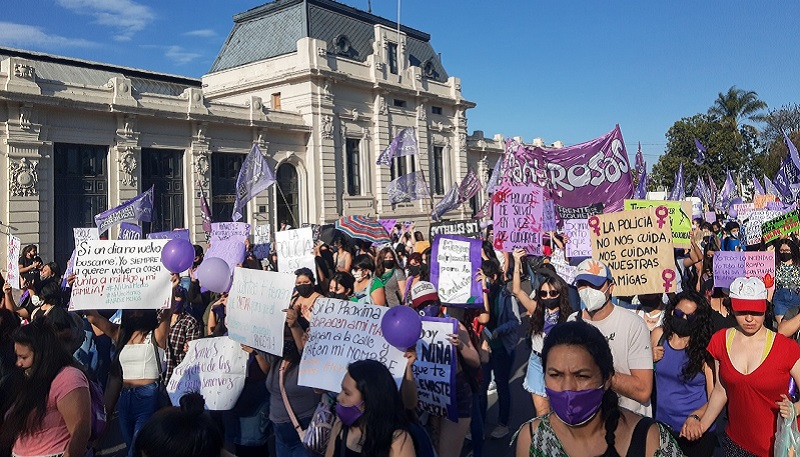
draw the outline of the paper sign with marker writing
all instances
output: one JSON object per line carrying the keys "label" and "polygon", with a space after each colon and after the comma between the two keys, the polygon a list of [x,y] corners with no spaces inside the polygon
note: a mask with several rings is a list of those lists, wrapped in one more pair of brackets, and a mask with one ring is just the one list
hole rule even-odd
{"label": "paper sign with marker writing", "polygon": [[614,294],[618,296],[674,292],[680,277],[675,267],[669,213],[667,206],[654,207],[593,216],[588,219],[592,246],[593,257],[608,265],[615,279]]}
{"label": "paper sign with marker writing", "polygon": [[351,362],[368,359],[380,361],[388,368],[399,387],[407,365],[403,352],[392,346],[383,338],[381,330],[381,320],[389,308],[334,299],[319,298],[315,303],[307,340],[299,368],[299,385],[335,392],[341,391],[341,383]]}
{"label": "paper sign with marker writing", "polygon": [[768,288],[774,286],[775,270],[775,255],[774,251],[748,251],[742,252],[730,251],[714,252],[714,286],[719,287],[728,288],[735,278],[742,277],[757,277],[763,280]]}
{"label": "paper sign with marker writing", "polygon": [[215,240],[235,239],[244,243],[244,240],[249,236],[251,225],[243,222],[220,222],[218,223],[212,223],[211,242]]}
{"label": "paper sign with marker writing", "polygon": [[71,309],[80,310],[103,309],[162,309],[170,306],[172,288],[170,279],[171,275],[161,262],[161,250],[168,240],[87,240],[80,243],[76,249],[77,253],[73,270],[76,278],[73,284],[70,305]]}
{"label": "paper sign with marker writing", "polygon": [[591,257],[592,253],[591,246],[591,241],[589,232],[588,219],[568,219],[564,221],[564,231],[568,238],[566,245],[566,256],[571,258],[576,257]]}
{"label": "paper sign with marker writing", "polygon": [[283,310],[289,307],[292,294],[294,290],[295,275],[236,267],[234,274],[233,281],[228,297],[226,322],[229,332],[228,336],[238,342],[281,357],[283,350],[283,339],[286,314]]}
{"label": "paper sign with marker writing", "polygon": [[232,409],[236,403],[243,389],[247,372],[248,355],[241,347],[240,343],[234,341],[228,337],[222,337],[197,339],[188,342],[188,350],[182,362],[174,369],[173,373],[166,386],[172,405],[178,406],[181,397],[187,393],[198,392],[203,396],[207,409],[215,411],[226,411]]}
{"label": "paper sign with marker writing", "polygon": [[243,262],[246,249],[244,243],[235,237],[231,237],[231,238],[219,240],[213,240],[205,254],[205,258],[218,257],[225,261],[228,265],[232,273],[237,265]]}
{"label": "paper sign with marker writing", "polygon": [[254,245],[253,252],[257,259],[263,259],[269,256],[269,251],[271,240],[271,224],[264,224],[255,226],[253,243]]}
{"label": "paper sign with marker writing", "polygon": [[[99,230],[95,227],[91,228],[73,228],[74,244],[77,247],[82,242],[88,240],[99,240]],[[77,249],[74,249],[63,277],[65,278],[69,277],[73,273],[73,269],[77,253]]]}
{"label": "paper sign with marker writing", "polygon": [[556,272],[567,284],[571,284],[574,282],[577,270],[577,267],[568,264],[564,255],[564,251],[558,248],[555,248],[550,258],[550,263],[555,268]]}
{"label": "paper sign with marker writing", "polygon": [[537,255],[542,255],[542,223],[544,196],[542,188],[536,185],[520,186],[511,186],[504,183],[492,196],[494,204],[493,224],[494,232],[494,248],[500,251],[511,252],[517,248],[523,248],[528,254]]}
{"label": "paper sign with marker writing", "polygon": [[625,200],[624,205],[625,210],[629,210],[653,207],[664,206],[668,207],[671,222],[672,238],[673,246],[678,247],[687,248],[691,246],[690,234],[692,227],[692,203],[689,201],[661,201],[639,200]]}
{"label": "paper sign with marker writing", "polygon": [[800,230],[800,210],[795,210],[779,216],[778,216],[767,221],[762,224],[762,230],[764,242],[767,243],[781,237]]}
{"label": "paper sign with marker writing", "polygon": [[743,221],[749,218],[757,209],[753,203],[742,203],[740,204],[734,204],[733,208],[736,213],[736,219]]}
{"label": "paper sign with marker writing", "polygon": [[13,289],[19,290],[21,286],[20,284],[19,261],[21,250],[21,240],[17,237],[9,234],[8,239],[7,275],[7,281]]}
{"label": "paper sign with marker writing", "polygon": [[478,307],[483,307],[483,294],[481,284],[474,280],[474,275],[481,265],[481,250],[482,244],[480,240],[451,235],[437,235],[433,240],[430,279],[438,291],[439,298],[442,303],[455,306]]}
{"label": "paper sign with marker writing", "polygon": [[777,196],[770,194],[766,194],[762,195],[755,195],[753,198],[753,204],[756,209],[763,209],[768,203],[777,201]]}
{"label": "paper sign with marker writing", "polygon": [[312,227],[307,227],[298,229],[279,231],[275,233],[275,241],[273,250],[278,252],[278,268],[280,272],[293,273],[298,269],[303,267],[308,268],[315,273],[315,260],[313,251],[314,245]]}
{"label": "paper sign with marker writing", "polygon": [[426,412],[434,416],[447,417],[454,422],[458,422],[458,415],[455,380],[457,367],[457,356],[455,346],[451,343],[449,335],[458,332],[457,320],[453,319],[422,317],[422,335],[417,343],[416,350],[417,358],[412,367],[418,394],[417,412]]}

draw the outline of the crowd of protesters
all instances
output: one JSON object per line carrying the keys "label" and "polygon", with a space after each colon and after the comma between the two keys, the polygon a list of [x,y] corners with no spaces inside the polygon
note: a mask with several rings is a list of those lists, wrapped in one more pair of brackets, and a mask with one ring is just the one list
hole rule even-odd
{"label": "crowd of protesters", "polygon": [[[343,236],[315,246],[315,269],[296,270],[294,294],[287,305],[282,357],[243,346],[249,358],[244,389],[232,410],[204,412],[204,399],[198,393],[184,395],[179,406],[165,405],[160,389],[183,359],[189,340],[226,335],[227,294],[205,291],[193,272],[203,260],[203,247],[195,246],[195,263],[184,276],[172,275],[172,307],[161,311],[143,310],[68,312],[73,275],[62,279],[58,264],[42,262],[34,245],[26,246],[19,260],[21,295],[4,282],[0,327],[0,456],[91,456],[109,432],[97,417],[104,410],[109,422],[118,428],[129,456],[314,456],[300,438],[325,396],[335,402],[336,421],[324,454],[328,456],[484,456],[486,440],[512,440],[511,410],[530,419],[514,435],[517,456],[646,456],[773,456],[778,417],[796,417],[796,392],[790,391],[790,380],[800,381],[800,251],[793,235],[766,245],[744,246],[739,240],[737,223],[711,224],[699,218],[693,222],[690,249],[675,249],[675,264],[681,275],[678,293],[616,297],[612,270],[594,259],[565,259],[577,267],[574,282],[566,282],[547,259],[564,254],[565,235],[548,233],[544,258],[493,249],[491,226],[483,236],[482,263],[474,277],[483,287],[483,305],[478,308],[445,308],[439,303],[436,286],[430,282],[431,245],[419,231],[404,231],[399,224],[392,232],[393,242],[380,246]],[[351,363],[338,392],[323,392],[298,384],[299,367],[316,301],[323,296],[377,306],[407,306],[429,317],[449,316],[458,320],[458,330],[449,337],[458,354],[454,384],[458,420],[418,413],[413,371],[414,350],[406,351],[407,371],[399,390],[387,368],[373,359]],[[714,285],[714,252],[747,249],[776,251],[775,287],[759,278],[738,278],[726,289]],[[527,360],[523,385],[531,398],[514,404],[510,387],[518,352]],[[241,267],[277,271],[276,253],[257,260],[250,245]],[[488,397],[496,393],[498,416],[494,424],[487,421]]]}

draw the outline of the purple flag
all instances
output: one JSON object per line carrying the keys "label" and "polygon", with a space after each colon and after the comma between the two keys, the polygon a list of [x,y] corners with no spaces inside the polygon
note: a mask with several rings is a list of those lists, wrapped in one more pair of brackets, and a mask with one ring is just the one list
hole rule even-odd
{"label": "purple flag", "polygon": [[120,231],[118,237],[119,240],[137,240],[142,238],[142,228],[138,225],[125,222],[120,223]]}
{"label": "purple flag", "polygon": [[458,189],[458,205],[470,199],[478,192],[482,189],[482,185],[476,173],[470,168],[467,174]]}
{"label": "purple flag", "polygon": [[698,175],[698,178],[692,194],[692,196],[700,199],[702,203],[707,203],[707,190],[705,189],[705,185],[702,179]]}
{"label": "purple flag", "polygon": [[735,187],[732,177],[729,170],[728,170],[726,174],[726,179],[724,184],[720,192],[716,208],[723,211],[727,211],[731,204],[732,199],[734,199],[737,193]]}
{"label": "purple flag", "polygon": [[709,172],[708,177],[709,185],[707,189],[709,198],[708,197],[707,203],[711,209],[716,208],[717,203],[718,199],[718,190],[716,185]]}
{"label": "purple flag", "polygon": [[637,152],[635,158],[635,169],[638,176],[642,176],[646,170],[646,163],[644,160],[641,148],[641,142],[639,142]]}
{"label": "purple flag", "polygon": [[205,194],[202,184],[200,184],[201,198],[201,212],[203,231],[206,233],[210,233],[212,228],[212,219],[210,210]]}
{"label": "purple flag", "polygon": [[762,186],[758,178],[754,175],[752,176],[753,182],[755,195],[765,195],[765,190]]}
{"label": "purple flag", "polygon": [[432,218],[439,221],[443,215],[452,210],[457,208],[459,204],[458,201],[458,187],[453,186],[444,196],[440,201],[436,203],[431,214]]}
{"label": "purple flag", "polygon": [[139,221],[150,222],[152,217],[154,185],[150,189],[138,195],[132,199],[114,208],[105,211],[95,216],[95,222],[101,234],[107,231],[108,228],[120,222],[128,222]]}
{"label": "purple flag", "polygon": [[647,189],[648,182],[649,178],[645,169],[641,175],[640,174],[638,185],[636,190],[634,194],[634,199],[639,199],[641,200],[646,199]]}
{"label": "purple flag", "polygon": [[416,128],[410,127],[400,131],[387,148],[382,151],[376,162],[377,165],[391,166],[392,160],[397,157],[401,157],[414,154],[417,154],[418,150],[416,135]]}
{"label": "purple flag", "polygon": [[774,195],[778,198],[781,194],[779,191],[770,179],[765,175],[764,176],[764,185],[765,193],[769,195]]}
{"label": "purple flag", "polygon": [[423,178],[423,174],[417,171],[399,177],[389,183],[387,187],[387,191],[390,204],[395,205],[398,203],[411,201],[430,197],[428,187]]}
{"label": "purple flag", "polygon": [[488,198],[482,207],[473,217],[473,219],[478,219],[478,220],[491,217],[492,213],[492,204],[493,200],[492,198]]}
{"label": "purple flag", "polygon": [[705,161],[705,157],[706,149],[699,141],[695,136],[694,141],[695,145],[697,149],[697,155],[695,159],[694,158],[694,163],[697,165],[702,165]]}
{"label": "purple flag", "polygon": [[794,163],[796,169],[800,170],[800,155],[798,155],[798,151],[796,147],[787,135],[784,132],[784,141],[786,145],[793,163]]}
{"label": "purple flag", "polygon": [[601,137],[581,144],[557,149],[545,148],[522,145],[511,139],[507,140],[507,153],[504,166],[503,183],[512,186],[524,186],[537,185],[545,188],[547,195],[554,199],[557,211],[563,208],[582,210],[597,204],[604,204],[606,213],[621,211],[625,200],[633,195],[634,189],[630,165],[621,132],[618,125],[612,131]]}
{"label": "purple flag", "polygon": [[794,201],[793,194],[791,188],[791,184],[795,183],[797,178],[797,172],[791,159],[790,154],[787,154],[783,161],[781,166],[774,180],[774,187],[777,189],[782,200],[786,202],[790,202]]}
{"label": "purple flag", "polygon": [[679,168],[676,174],[674,186],[668,198],[666,199],[673,201],[680,201],[684,200],[685,196],[684,175],[684,170],[683,165],[684,164],[680,163]]}
{"label": "purple flag", "polygon": [[253,146],[242,164],[236,183],[236,198],[232,215],[232,221],[237,222],[242,218],[241,210],[247,202],[266,189],[276,181],[273,171],[269,165],[257,144],[253,144]]}
{"label": "purple flag", "polygon": [[499,181],[501,173],[501,168],[503,160],[503,157],[499,157],[495,165],[489,180],[487,184],[487,190],[489,194],[492,194]]}

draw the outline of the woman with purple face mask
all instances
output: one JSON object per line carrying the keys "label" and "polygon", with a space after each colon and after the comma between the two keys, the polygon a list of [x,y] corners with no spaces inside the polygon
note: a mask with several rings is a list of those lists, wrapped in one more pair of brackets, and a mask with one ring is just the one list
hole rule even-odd
{"label": "woman with purple face mask", "polygon": [[614,368],[611,351],[605,338],[598,329],[583,321],[562,323],[554,327],[545,340],[542,352],[546,390],[553,411],[523,424],[517,433],[516,457],[546,455],[552,457],[563,457],[583,455],[597,455],[598,448],[603,450],[601,455],[612,457],[628,455],[629,450],[644,450],[643,455],[650,457],[681,457],[682,452],[666,427],[648,418],[640,416],[618,406],[618,395],[610,389]]}
{"label": "woman with purple face mask", "polygon": [[409,427],[401,397],[394,380],[388,369],[380,362],[373,360],[362,360],[350,364],[341,385],[342,389],[337,397],[336,412],[338,419],[334,425],[325,457],[341,456],[398,457],[415,457],[414,443],[409,431]]}

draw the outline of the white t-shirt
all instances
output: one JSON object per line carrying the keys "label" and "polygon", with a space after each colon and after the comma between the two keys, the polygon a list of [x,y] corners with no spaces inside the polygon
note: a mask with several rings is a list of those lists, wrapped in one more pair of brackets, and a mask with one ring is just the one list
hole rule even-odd
{"label": "white t-shirt", "polygon": [[[632,369],[653,369],[653,358],[649,331],[643,319],[635,314],[623,308],[614,308],[609,316],[600,321],[584,320],[588,323],[598,328],[608,341],[614,361],[615,372],[629,375]],[[642,415],[652,417],[652,406],[649,400],[643,404],[635,400],[620,395],[620,406]],[[577,321],[577,312],[569,316],[568,321]]]}

